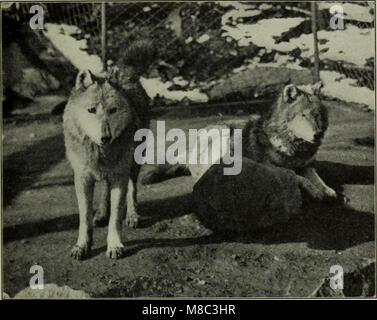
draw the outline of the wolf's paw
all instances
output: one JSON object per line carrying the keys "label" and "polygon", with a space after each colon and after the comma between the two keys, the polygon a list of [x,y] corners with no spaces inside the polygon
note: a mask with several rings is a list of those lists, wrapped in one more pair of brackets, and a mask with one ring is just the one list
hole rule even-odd
{"label": "wolf's paw", "polygon": [[324,201],[330,204],[338,205],[345,204],[349,201],[348,200],[343,194],[337,192],[331,188],[330,187],[326,187],[323,191],[324,195]]}
{"label": "wolf's paw", "polygon": [[350,200],[349,198],[341,194],[339,197],[340,200],[338,200],[344,204],[349,204]]}
{"label": "wolf's paw", "polygon": [[71,257],[76,260],[82,260],[86,258],[89,254],[90,250],[90,247],[88,246],[80,246],[76,244],[77,245],[74,245],[71,251]]}
{"label": "wolf's paw", "polygon": [[109,221],[109,217],[107,215],[103,215],[98,213],[97,212],[93,218],[93,225],[96,227],[102,227],[107,226]]}
{"label": "wolf's paw", "polygon": [[122,257],[124,253],[124,247],[123,245],[119,245],[115,247],[108,247],[106,254],[107,258],[112,259],[118,259]]}
{"label": "wolf's paw", "polygon": [[327,198],[326,194],[324,190],[317,187],[313,185],[308,189],[307,190],[312,198],[317,201],[323,201]]}
{"label": "wolf's paw", "polygon": [[139,221],[139,215],[137,213],[133,213],[131,214],[127,214],[125,221],[125,224],[130,227],[133,228],[137,228]]}
{"label": "wolf's paw", "polygon": [[339,192],[337,192],[331,188],[330,189],[329,187],[324,190],[325,197],[325,201],[329,202],[336,205],[344,205],[348,203],[349,202],[349,198],[348,198],[341,193]]}
{"label": "wolf's paw", "polygon": [[327,198],[336,200],[338,197],[338,195],[336,191],[329,187],[326,187],[324,191]]}
{"label": "wolf's paw", "polygon": [[333,201],[334,203],[338,205],[347,205],[350,201],[350,199],[343,194],[341,193],[337,193],[335,200],[334,198]]}

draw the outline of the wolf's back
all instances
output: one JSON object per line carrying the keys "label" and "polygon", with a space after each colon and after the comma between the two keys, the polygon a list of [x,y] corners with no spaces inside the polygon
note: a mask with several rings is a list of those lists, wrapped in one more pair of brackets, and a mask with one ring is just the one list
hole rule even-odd
{"label": "wolf's back", "polygon": [[121,86],[125,91],[135,111],[137,116],[140,120],[140,124],[142,128],[149,128],[150,114],[151,100],[143,87],[140,83],[139,78],[147,71],[150,66],[157,58],[157,51],[152,41],[150,40],[138,40],[130,43],[124,42],[125,49],[122,52],[118,62],[120,71],[123,75],[121,82]]}

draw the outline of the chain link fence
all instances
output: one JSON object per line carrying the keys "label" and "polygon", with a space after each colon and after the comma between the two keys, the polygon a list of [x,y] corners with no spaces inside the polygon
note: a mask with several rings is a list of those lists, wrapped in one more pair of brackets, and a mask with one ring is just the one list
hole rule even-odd
{"label": "chain link fence", "polygon": [[[321,59],[321,68],[324,70],[333,70],[343,75],[348,78],[357,80],[357,86],[366,87],[374,91],[374,58],[371,57],[362,62],[355,59],[353,63],[343,58],[341,50],[337,51],[339,55],[338,59]],[[360,1],[358,2],[344,2],[340,4],[343,9],[343,19],[344,17],[343,27],[347,27],[353,30],[359,29],[361,33],[366,33],[374,30],[375,24],[374,9],[375,11],[375,2]],[[320,10],[319,12],[317,24],[323,30],[332,31],[328,22],[331,18],[331,14],[328,10],[335,4],[330,2],[331,3],[319,3],[318,6]],[[360,46],[361,44],[350,39],[344,43],[352,47]],[[333,30],[339,34],[340,30]],[[374,42],[372,41],[369,45],[373,46]]]}
{"label": "chain link fence", "polygon": [[[156,106],[173,104],[178,101],[183,104],[227,102],[248,102],[263,98],[271,98],[276,94],[276,90],[289,79],[294,82],[312,82],[314,62],[318,58],[321,79],[326,76],[330,78],[326,81],[338,81],[353,80],[352,86],[374,89],[374,2],[319,3],[315,23],[318,34],[318,43],[314,44],[312,28],[312,11],[310,2],[231,2],[132,2],[128,3],[109,3],[103,6],[99,3],[17,3],[2,13],[10,19],[27,24],[31,16],[29,12],[31,4],[40,4],[44,9],[44,20],[48,31],[48,23],[62,26],[62,34],[66,25],[78,27],[81,31],[68,35],[78,40],[87,40],[86,52],[90,55],[95,55],[116,61],[129,42],[138,39],[152,39],[158,51],[159,59],[144,76],[146,85],[152,87],[154,102]],[[330,10],[336,3],[345,9],[344,20],[345,30],[333,30],[329,22],[333,15]],[[371,56],[359,57],[351,52],[350,45],[364,45],[369,49],[370,32],[373,39]],[[318,45],[318,57],[313,54],[313,46]]]}

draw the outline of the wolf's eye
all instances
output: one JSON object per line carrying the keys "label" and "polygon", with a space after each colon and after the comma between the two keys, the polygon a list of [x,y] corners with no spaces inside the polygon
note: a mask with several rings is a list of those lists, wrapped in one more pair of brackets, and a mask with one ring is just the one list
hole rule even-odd
{"label": "wolf's eye", "polygon": [[302,117],[305,118],[306,118],[306,116],[303,112]]}
{"label": "wolf's eye", "polygon": [[96,108],[94,107],[92,107],[88,109],[88,112],[91,113],[95,113],[96,112]]}
{"label": "wolf's eye", "polygon": [[111,108],[109,111],[110,114],[114,114],[117,110],[117,108]]}

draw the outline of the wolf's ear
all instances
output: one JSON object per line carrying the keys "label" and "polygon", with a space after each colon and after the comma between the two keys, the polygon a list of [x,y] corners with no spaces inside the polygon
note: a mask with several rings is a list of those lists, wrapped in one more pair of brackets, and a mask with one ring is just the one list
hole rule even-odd
{"label": "wolf's ear", "polygon": [[303,85],[298,86],[297,88],[301,91],[307,94],[312,95],[319,95],[320,93],[320,91],[323,86],[322,82],[320,81],[317,82],[313,84]]}
{"label": "wolf's ear", "polygon": [[312,85],[313,95],[319,95],[321,90],[323,86],[323,85],[322,81],[320,81],[316,82],[316,83]]}
{"label": "wolf's ear", "polygon": [[107,75],[106,77],[109,83],[114,85],[118,85],[120,84],[121,76],[119,68],[115,66],[111,66],[109,67],[108,68]]}
{"label": "wolf's ear", "polygon": [[86,89],[95,82],[95,78],[93,74],[88,70],[82,70],[78,73],[75,84],[75,89],[79,90],[80,89]]}
{"label": "wolf's ear", "polygon": [[283,90],[283,99],[285,102],[294,101],[297,97],[299,94],[299,92],[296,86],[292,84],[289,84],[285,86]]}

